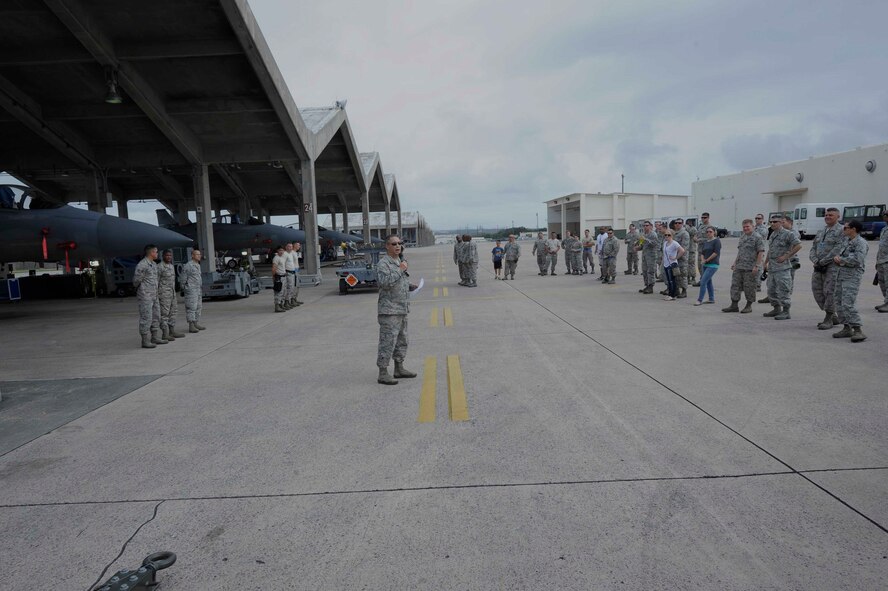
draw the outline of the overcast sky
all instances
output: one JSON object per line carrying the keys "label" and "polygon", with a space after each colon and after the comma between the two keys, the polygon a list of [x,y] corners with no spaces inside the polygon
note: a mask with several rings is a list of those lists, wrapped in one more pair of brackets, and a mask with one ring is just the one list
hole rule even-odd
{"label": "overcast sky", "polygon": [[444,2],[365,1],[305,2],[250,0],[254,12],[298,106],[331,105],[335,99],[348,99],[347,111],[360,151],[378,151],[385,171],[396,173],[404,209],[421,211],[432,226],[535,224],[544,200],[575,192],[618,192],[621,172],[626,175],[626,191],[689,194],[694,180],[888,141],[888,8],[884,2],[764,2],[649,1],[517,2],[451,0]]}

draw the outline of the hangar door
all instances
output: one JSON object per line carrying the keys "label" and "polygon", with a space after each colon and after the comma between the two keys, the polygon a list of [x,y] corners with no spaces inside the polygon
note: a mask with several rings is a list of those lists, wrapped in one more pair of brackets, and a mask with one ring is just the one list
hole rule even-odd
{"label": "hangar door", "polygon": [[799,192],[797,193],[783,194],[779,195],[778,202],[778,211],[790,211],[794,210],[796,206],[802,202],[803,192]]}

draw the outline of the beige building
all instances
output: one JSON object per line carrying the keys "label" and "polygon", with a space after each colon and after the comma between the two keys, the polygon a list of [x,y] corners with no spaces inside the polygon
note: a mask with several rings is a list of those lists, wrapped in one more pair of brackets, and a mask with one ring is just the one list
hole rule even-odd
{"label": "beige building", "polygon": [[689,213],[690,197],[686,195],[643,194],[628,193],[575,193],[546,201],[547,211],[547,224],[549,232],[555,232],[563,235],[566,230],[580,234],[586,229],[593,231],[600,226],[610,226],[617,230],[625,230],[632,221],[643,219],[652,219],[670,216],[685,216]]}

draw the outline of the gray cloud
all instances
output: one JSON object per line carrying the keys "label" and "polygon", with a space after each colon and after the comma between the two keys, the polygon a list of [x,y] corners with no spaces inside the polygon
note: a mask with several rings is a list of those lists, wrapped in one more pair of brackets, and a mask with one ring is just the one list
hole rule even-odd
{"label": "gray cloud", "polygon": [[380,151],[385,171],[397,173],[402,200],[407,208],[421,210],[432,225],[531,223],[546,199],[573,191],[617,191],[621,172],[627,174],[627,190],[688,193],[693,179],[885,141],[888,84],[881,72],[888,70],[888,43],[883,32],[888,6],[870,1],[773,3],[759,0],[728,4],[714,1],[656,2],[503,2],[459,0],[447,3],[357,2],[287,4],[266,0],[252,0],[253,8],[297,103],[304,107],[349,98],[349,115],[360,149]]}

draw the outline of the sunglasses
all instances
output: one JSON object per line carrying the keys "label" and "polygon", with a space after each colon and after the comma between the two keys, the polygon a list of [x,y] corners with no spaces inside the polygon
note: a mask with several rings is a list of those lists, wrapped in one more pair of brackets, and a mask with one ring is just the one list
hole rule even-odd
{"label": "sunglasses", "polygon": [[388,245],[393,246],[399,246],[403,245],[403,242],[397,242],[393,243],[389,242]]}
{"label": "sunglasses", "polygon": [[674,235],[672,234],[664,234],[664,236],[668,237],[672,237]]}

